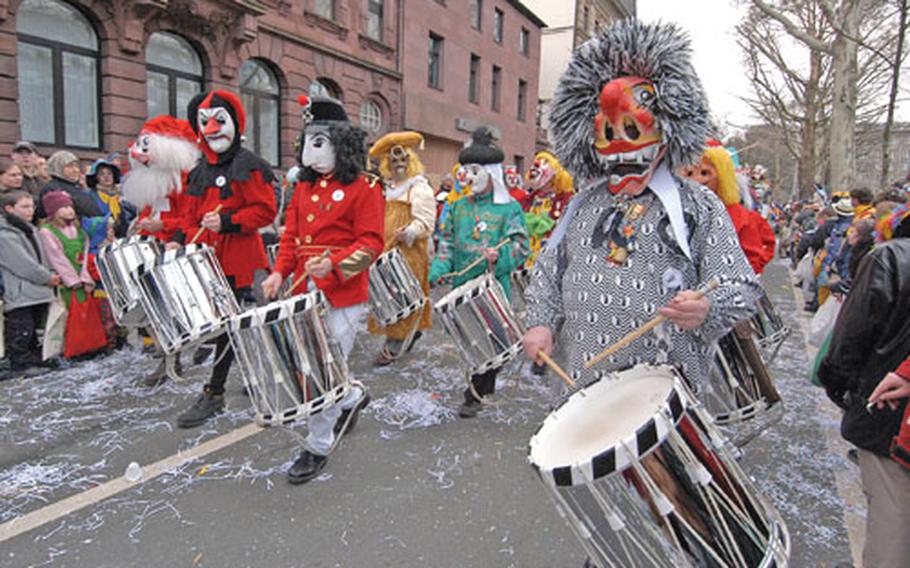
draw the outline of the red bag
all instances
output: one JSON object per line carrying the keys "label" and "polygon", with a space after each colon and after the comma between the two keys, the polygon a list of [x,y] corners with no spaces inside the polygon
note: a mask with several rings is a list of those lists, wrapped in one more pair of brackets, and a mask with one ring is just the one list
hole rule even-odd
{"label": "red bag", "polygon": [[107,347],[108,339],[102,321],[99,307],[96,299],[89,294],[84,302],[79,302],[76,294],[73,294],[67,318],[64,339],[64,357],[69,358],[94,352]]}

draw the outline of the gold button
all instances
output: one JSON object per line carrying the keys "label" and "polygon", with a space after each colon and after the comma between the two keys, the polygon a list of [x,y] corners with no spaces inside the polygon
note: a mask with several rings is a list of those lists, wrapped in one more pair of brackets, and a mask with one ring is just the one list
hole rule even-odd
{"label": "gold button", "polygon": [[307,222],[313,222],[315,215],[311,213],[306,218]]}
{"label": "gold button", "polygon": [[311,200],[314,202],[318,202],[319,200],[319,195],[315,194],[313,196],[312,194]]}
{"label": "gold button", "polygon": [[327,187],[328,184],[326,180],[321,180],[319,184],[320,187],[323,188]]}
{"label": "gold button", "polygon": [[312,243],[312,239],[313,240],[311,235],[306,235],[304,239],[304,242],[308,244]]}

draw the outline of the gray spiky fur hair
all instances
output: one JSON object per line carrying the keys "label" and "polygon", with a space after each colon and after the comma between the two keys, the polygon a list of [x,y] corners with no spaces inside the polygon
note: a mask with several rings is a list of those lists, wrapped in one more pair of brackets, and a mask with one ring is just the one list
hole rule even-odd
{"label": "gray spiky fur hair", "polygon": [[599,109],[599,97],[602,87],[611,80],[624,76],[639,76],[650,80],[656,84],[657,98],[651,109],[657,120],[667,149],[666,158],[671,171],[698,160],[703,150],[704,141],[713,133],[706,97],[690,60],[691,50],[688,36],[677,25],[663,23],[645,24],[635,19],[626,19],[602,28],[599,33],[577,49],[560,81],[551,104],[550,127],[553,134],[555,154],[577,179],[586,180],[602,177],[606,172],[597,159],[594,148],[594,119]]}

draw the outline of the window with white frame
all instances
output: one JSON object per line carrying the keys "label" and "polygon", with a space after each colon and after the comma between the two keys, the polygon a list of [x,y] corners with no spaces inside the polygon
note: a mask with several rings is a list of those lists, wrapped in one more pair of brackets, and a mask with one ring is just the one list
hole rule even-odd
{"label": "window with white frame", "polygon": [[67,3],[54,0],[23,0],[16,13],[18,88],[21,138],[34,142],[76,147],[97,148],[101,145],[100,121],[99,70],[99,41],[93,26],[79,10]]}
{"label": "window with white frame", "polygon": [[280,87],[277,77],[265,63],[251,59],[244,63],[240,71],[240,91],[243,105],[247,114],[245,137],[244,145],[274,166],[278,166],[280,155],[279,141]]}

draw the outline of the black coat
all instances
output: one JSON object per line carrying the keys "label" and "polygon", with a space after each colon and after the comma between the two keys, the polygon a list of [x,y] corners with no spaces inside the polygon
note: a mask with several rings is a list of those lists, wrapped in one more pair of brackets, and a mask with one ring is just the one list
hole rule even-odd
{"label": "black coat", "polygon": [[41,191],[40,196],[36,204],[36,219],[42,219],[46,218],[46,214],[43,208],[42,200],[45,195],[52,191],[65,191],[71,196],[76,214],[81,218],[88,217],[99,217],[104,215],[93,198],[88,191],[66,180],[52,176],[52,180],[48,182]]}
{"label": "black coat", "polygon": [[851,290],[840,311],[828,353],[819,366],[818,376],[832,400],[845,410],[841,426],[843,437],[859,447],[883,456],[888,456],[891,439],[897,434],[906,403],[904,399],[896,412],[889,409],[867,411],[865,406],[869,395],[888,372],[894,371],[910,353],[910,238],[897,238],[877,247],[865,256],[859,268]]}

